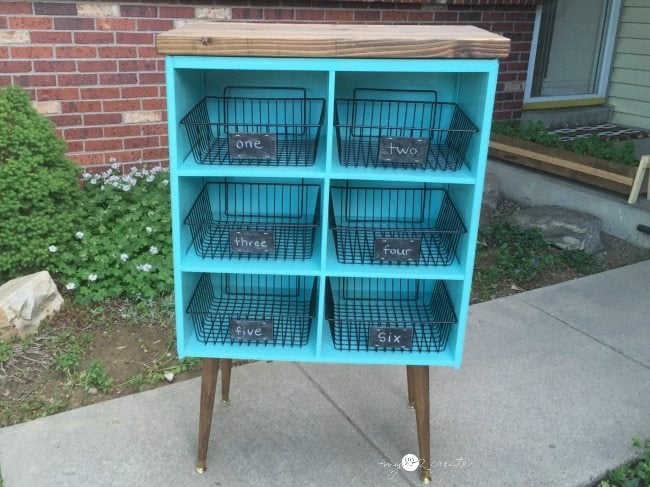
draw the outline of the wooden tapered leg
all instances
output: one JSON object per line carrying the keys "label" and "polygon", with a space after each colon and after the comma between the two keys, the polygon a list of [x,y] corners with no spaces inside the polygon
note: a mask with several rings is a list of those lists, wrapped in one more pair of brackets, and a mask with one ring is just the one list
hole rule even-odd
{"label": "wooden tapered leg", "polygon": [[415,409],[414,387],[414,383],[412,366],[406,366],[407,378],[408,400],[408,404],[410,409]]}
{"label": "wooden tapered leg", "polygon": [[229,397],[230,383],[232,364],[232,359],[223,359],[220,361],[220,365],[222,376],[222,400],[223,404],[229,404]]}
{"label": "wooden tapered leg", "polygon": [[429,370],[428,366],[410,366],[412,370],[413,387],[419,448],[419,457],[421,462],[420,471],[420,478],[424,484],[431,482],[430,461],[430,412],[429,389]]}
{"label": "wooden tapered leg", "polygon": [[201,393],[200,404],[199,430],[198,441],[198,458],[196,468],[197,473],[205,473],[208,446],[211,428],[217,379],[219,366],[219,359],[202,359]]}

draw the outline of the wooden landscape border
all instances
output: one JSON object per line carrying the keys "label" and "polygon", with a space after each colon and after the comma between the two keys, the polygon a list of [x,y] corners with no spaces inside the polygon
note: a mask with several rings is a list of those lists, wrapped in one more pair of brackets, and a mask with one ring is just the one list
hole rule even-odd
{"label": "wooden landscape border", "polygon": [[506,161],[602,188],[627,195],[629,195],[633,183],[637,168],[556,148],[551,148],[531,142],[498,134],[492,134],[489,146],[489,156]]}

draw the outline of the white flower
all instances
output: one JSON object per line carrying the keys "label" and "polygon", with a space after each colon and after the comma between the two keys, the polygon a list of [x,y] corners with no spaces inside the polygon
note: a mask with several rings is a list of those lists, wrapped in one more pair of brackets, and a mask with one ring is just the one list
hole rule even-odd
{"label": "white flower", "polygon": [[50,245],[48,248],[49,252],[53,253],[57,252],[58,249],[57,246],[53,245]]}
{"label": "white flower", "polygon": [[65,285],[65,286],[67,290],[74,290],[76,288],[76,284],[74,282],[70,282]]}
{"label": "white flower", "polygon": [[94,179],[94,178],[90,180],[90,182],[92,185],[96,185],[97,183],[97,179]]}
{"label": "white flower", "polygon": [[152,175],[149,175],[146,179],[147,182],[153,182],[155,179],[156,178]]}
{"label": "white flower", "polygon": [[148,176],[150,172],[148,169],[144,168],[142,171],[142,175],[144,176]]}
{"label": "white flower", "polygon": [[116,162],[114,162],[111,164],[111,168],[115,170],[119,169],[119,164]]}
{"label": "white flower", "polygon": [[162,181],[162,184],[166,186],[169,184],[169,180],[166,179]]}
{"label": "white flower", "polygon": [[151,271],[152,267],[152,265],[148,263],[144,263],[146,264],[141,264],[137,266],[137,269],[144,272],[148,272]]}
{"label": "white flower", "polygon": [[152,227],[147,226],[145,229],[148,234],[151,234],[153,231]]}
{"label": "white flower", "polygon": [[159,253],[159,249],[155,246],[151,246],[149,250],[149,252],[153,255],[155,255]]}
{"label": "white flower", "polygon": [[123,191],[128,192],[131,188],[131,186],[127,184],[125,185],[123,185],[122,188]]}
{"label": "white flower", "polygon": [[128,254],[124,253],[123,252],[120,256],[120,259],[124,262],[128,261],[129,257]]}
{"label": "white flower", "polygon": [[84,233],[80,231],[79,231],[75,233],[75,238],[79,239],[79,240],[83,239],[84,235]]}
{"label": "white flower", "polygon": [[98,277],[97,274],[92,273],[88,275],[88,280],[92,282],[96,281]]}
{"label": "white flower", "polygon": [[163,168],[160,166],[158,166],[153,168],[152,167],[151,172],[155,174],[156,173],[162,171]]}
{"label": "white flower", "polygon": [[84,172],[82,175],[82,179],[85,180],[87,180],[91,178],[91,174],[87,172]]}

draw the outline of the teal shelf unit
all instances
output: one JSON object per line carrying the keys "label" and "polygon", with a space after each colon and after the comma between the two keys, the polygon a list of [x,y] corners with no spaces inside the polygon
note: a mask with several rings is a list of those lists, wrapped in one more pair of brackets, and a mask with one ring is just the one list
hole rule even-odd
{"label": "teal shelf unit", "polygon": [[[296,57],[278,58],[235,56],[167,55],[165,60],[168,106],[175,291],[177,318],[177,344],[179,357],[221,358],[341,363],[423,365],[459,367],[462,360],[488,143],[498,68],[498,59],[361,59]],[[324,100],[323,116],[314,165],[299,166],[203,164],[195,160],[187,133],[180,121],[206,96],[220,97],[231,86],[304,88],[307,97]],[[339,158],[335,113],[337,100],[353,98],[358,89],[383,90],[435,91],[438,102],[455,104],[471,121],[476,130],[466,149],[465,162],[458,170],[436,170],[416,168],[355,167],[342,165]],[[466,230],[460,237],[451,262],[447,265],[345,264],[337,260],[330,210],[332,188],[349,182],[385,189],[414,186],[444,190],[454,205]],[[311,256],[303,260],[275,260],[271,258],[204,258],[198,254],[186,219],[206,183],[309,184],[320,188]],[[366,279],[381,282],[405,282],[404,289],[428,289],[435,280],[444,284],[455,319],[449,327],[446,345],[441,351],[360,348],[347,350],[336,347],[327,314],[330,288],[347,279]],[[301,278],[301,282],[314,282],[313,315],[307,320],[308,338],[303,346],[272,345],[264,342],[205,342],[198,340],[194,320],[206,318],[193,312],[191,304],[202,277],[207,274],[220,282],[228,282],[229,276],[248,275],[267,283]],[[401,302],[409,298],[404,292],[388,298]],[[254,205],[264,204],[264,197],[255,196]],[[214,290],[224,295],[230,292],[227,287]],[[245,284],[238,291],[247,292]],[[271,292],[280,292],[271,285]]]}

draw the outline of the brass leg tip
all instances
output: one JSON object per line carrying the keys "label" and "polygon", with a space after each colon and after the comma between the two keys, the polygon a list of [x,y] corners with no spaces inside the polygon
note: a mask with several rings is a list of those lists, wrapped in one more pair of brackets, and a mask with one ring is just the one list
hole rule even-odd
{"label": "brass leg tip", "polygon": [[423,484],[429,484],[431,481],[431,475],[429,470],[422,470],[420,476],[420,478]]}
{"label": "brass leg tip", "polygon": [[207,469],[205,462],[198,462],[195,469],[197,473],[201,474],[205,473],[205,472]]}
{"label": "brass leg tip", "polygon": [[222,403],[225,407],[226,406],[230,404],[230,401],[227,397],[226,399],[222,399]]}
{"label": "brass leg tip", "polygon": [[414,402],[410,402],[408,405],[408,409],[413,410],[415,410],[415,404]]}

